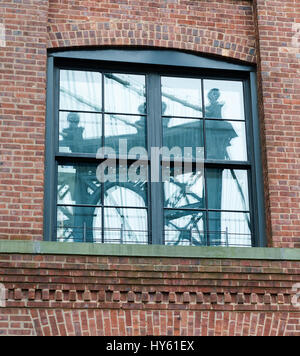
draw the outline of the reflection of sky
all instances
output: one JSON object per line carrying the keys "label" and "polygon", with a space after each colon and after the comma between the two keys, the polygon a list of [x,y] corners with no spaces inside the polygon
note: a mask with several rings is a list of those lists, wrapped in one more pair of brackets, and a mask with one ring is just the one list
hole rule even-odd
{"label": "reflection of sky", "polygon": [[108,137],[114,136],[131,135],[137,134],[137,129],[135,126],[140,119],[140,116],[126,116],[106,115],[105,118],[105,136]]}
{"label": "reflection of sky", "polygon": [[[126,87],[117,81],[113,79],[107,78],[105,75],[105,112],[110,112],[126,114],[137,114],[141,113],[139,107],[145,103],[145,76],[138,75],[114,74],[114,77],[124,82],[128,83],[128,86]],[[130,87],[131,89],[127,88]]]}
{"label": "reflection of sky", "polygon": [[243,83],[238,81],[204,80],[204,84],[205,104],[207,106],[209,105],[209,101],[207,95],[211,89],[216,88],[220,90],[221,95],[218,101],[225,103],[222,110],[222,118],[230,120],[244,120],[244,113],[243,90]]}
{"label": "reflection of sky", "polygon": [[247,155],[246,138],[245,125],[244,123],[231,121],[230,123],[232,126],[234,130],[238,137],[234,137],[230,142],[230,146],[227,147],[227,152],[230,159],[230,160],[243,161],[247,160]]}
{"label": "reflection of sky", "polygon": [[194,122],[194,123],[199,122],[199,119],[191,119],[185,120],[187,119],[174,118],[170,118],[168,123],[168,127],[170,128],[172,127],[181,126],[185,124],[185,123],[188,124]]}
{"label": "reflection of sky", "polygon": [[[163,101],[167,106],[166,110],[163,114],[167,116],[199,117],[202,117],[202,112],[198,110],[186,106],[173,100],[169,96],[176,98],[177,98],[193,106],[201,108],[202,107],[201,80],[199,79],[182,78],[178,78],[162,77],[162,85]],[[169,95],[167,96],[163,94],[165,94]]]}
{"label": "reflection of sky", "polygon": [[[143,209],[131,209],[109,208],[104,209],[105,218],[104,222],[106,227],[105,230],[105,241],[109,243],[120,243],[120,239],[124,242],[131,243],[147,243],[148,241],[147,211]],[[111,227],[113,229],[110,231]]]}
{"label": "reflection of sky", "polygon": [[102,76],[100,73],[92,72],[73,71],[61,70],[60,73],[60,86],[64,91],[61,90],[60,94],[60,109],[63,110],[94,111],[101,111],[102,103],[102,94],[101,96],[102,88]]}
{"label": "reflection of sky", "polygon": [[[235,210],[240,211],[249,210],[248,187],[247,171],[241,170],[231,170],[227,169],[223,171],[222,180],[222,195],[221,210]],[[232,171],[236,175],[237,181],[233,178]],[[241,189],[244,195],[240,193],[239,189]],[[245,201],[243,200],[243,196],[244,196]]]}
{"label": "reflection of sky", "polygon": [[109,189],[106,193],[105,201],[104,202],[106,206],[123,206],[142,207],[140,208],[146,207],[145,204],[144,199],[134,191],[115,185],[114,187]]}
{"label": "reflection of sky", "polygon": [[[240,211],[249,210],[248,183],[246,171],[238,170],[234,170],[237,180],[234,180],[230,170],[224,170],[223,175],[222,197],[221,204],[221,210],[235,210]],[[243,243],[251,245],[251,238],[247,218],[248,214],[227,212],[221,212],[221,231],[225,232],[228,231],[230,244],[239,244]],[[224,245],[226,242],[226,234],[222,233],[222,241]],[[244,193],[242,195],[239,189]],[[247,236],[243,236],[242,234],[246,234]],[[237,187],[239,183],[240,187]],[[236,234],[240,234],[242,235],[234,235]]]}
{"label": "reflection of sky", "polygon": [[249,218],[249,214],[239,213],[225,212],[221,212],[221,229],[222,233],[221,238],[222,245],[226,245],[228,241],[228,244],[234,246],[251,246],[251,232],[248,225]]}

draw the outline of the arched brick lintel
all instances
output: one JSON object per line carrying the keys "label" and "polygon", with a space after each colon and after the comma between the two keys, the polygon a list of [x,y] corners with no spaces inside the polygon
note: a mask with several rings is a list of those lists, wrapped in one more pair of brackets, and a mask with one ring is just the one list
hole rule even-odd
{"label": "arched brick lintel", "polygon": [[295,336],[299,335],[297,327],[297,314],[286,312],[273,313],[244,311],[239,313],[234,311],[163,311],[151,310],[147,311],[141,310],[85,310],[51,309],[10,310],[4,309],[0,314],[2,324],[6,324],[7,328],[0,335],[47,336],[144,336],[148,335],[161,336]]}
{"label": "arched brick lintel", "polygon": [[251,38],[244,38],[230,34],[230,36],[221,32],[189,27],[135,23],[131,23],[127,22],[98,23],[94,22],[89,22],[77,24],[53,24],[48,26],[48,35],[49,39],[48,46],[49,49],[88,46],[138,46],[186,50],[215,55],[251,63],[256,63],[256,57],[255,40]]}

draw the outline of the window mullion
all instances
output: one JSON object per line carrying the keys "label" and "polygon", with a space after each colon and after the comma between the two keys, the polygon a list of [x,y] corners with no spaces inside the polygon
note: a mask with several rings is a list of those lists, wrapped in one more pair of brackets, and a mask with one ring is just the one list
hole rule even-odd
{"label": "window mullion", "polygon": [[147,78],[147,85],[148,121],[147,119],[148,127],[147,133],[148,139],[148,153],[150,157],[150,167],[149,174],[152,176],[153,169],[159,169],[159,182],[152,182],[151,176],[150,181],[150,205],[151,209],[150,216],[150,228],[153,244],[163,244],[163,229],[164,225],[163,220],[163,192],[161,180],[160,156],[158,161],[154,156],[152,148],[156,147],[160,148],[162,145],[161,104],[161,95],[160,76],[157,74],[150,74]]}
{"label": "window mullion", "polygon": [[56,169],[55,152],[57,151],[58,143],[57,145],[58,127],[57,122],[53,119],[57,117],[56,113],[57,109],[57,99],[58,95],[55,89],[57,87],[59,71],[55,67],[53,58],[48,58],[47,96],[47,109],[46,132],[47,147],[45,161],[45,182],[48,182],[45,188],[44,209],[44,230],[45,240],[50,241],[56,241],[56,227],[57,223],[56,212]]}
{"label": "window mullion", "polygon": [[259,247],[265,247],[267,243],[266,232],[265,215],[264,188],[263,173],[262,169],[263,165],[262,163],[260,135],[260,124],[257,104],[258,100],[257,95],[257,77],[255,72],[250,72],[250,80],[245,87],[248,108],[251,109],[246,111],[249,116],[249,111],[251,111],[252,117],[247,117],[248,127],[248,140],[251,134],[251,144],[252,152],[251,163],[252,161],[251,177],[252,185],[250,191],[252,195],[252,199],[253,209],[251,209],[253,225],[253,232],[254,238],[253,245]]}
{"label": "window mullion", "polygon": [[[104,74],[102,71],[101,76],[102,83],[101,81],[102,93],[102,99],[101,97],[102,103],[102,147],[106,146],[105,145],[105,98],[105,87]],[[105,194],[105,190],[104,192],[105,187],[103,183],[101,183],[101,210],[101,242],[104,243],[105,241],[105,211],[104,206]]]}

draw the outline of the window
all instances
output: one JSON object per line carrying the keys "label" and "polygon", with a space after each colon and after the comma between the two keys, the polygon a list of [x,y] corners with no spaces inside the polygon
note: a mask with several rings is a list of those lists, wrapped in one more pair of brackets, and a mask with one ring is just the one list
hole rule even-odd
{"label": "window", "polygon": [[[179,57],[172,62],[173,52],[145,51],[105,51],[52,53],[49,58],[48,79],[48,96],[45,219],[45,239],[67,242],[83,242],[129,244],[158,244],[187,246],[263,246],[263,210],[257,122],[255,104],[253,68],[219,62],[187,54],[175,52]],[[202,153],[201,166],[196,158]],[[169,58],[168,65],[163,62]]]}

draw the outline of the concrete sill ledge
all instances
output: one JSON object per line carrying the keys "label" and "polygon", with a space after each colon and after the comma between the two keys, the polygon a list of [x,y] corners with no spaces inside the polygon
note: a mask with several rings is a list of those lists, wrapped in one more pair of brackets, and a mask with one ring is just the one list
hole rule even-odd
{"label": "concrete sill ledge", "polygon": [[173,246],[151,245],[127,245],[105,244],[77,243],[45,242],[47,241],[20,241],[0,240],[0,254],[32,254],[65,255],[80,255],[103,256],[124,256],[147,257],[187,258],[206,258],[223,259],[268,260],[293,261],[300,261],[300,249],[270,248],[250,248],[228,247],[207,247]]}

